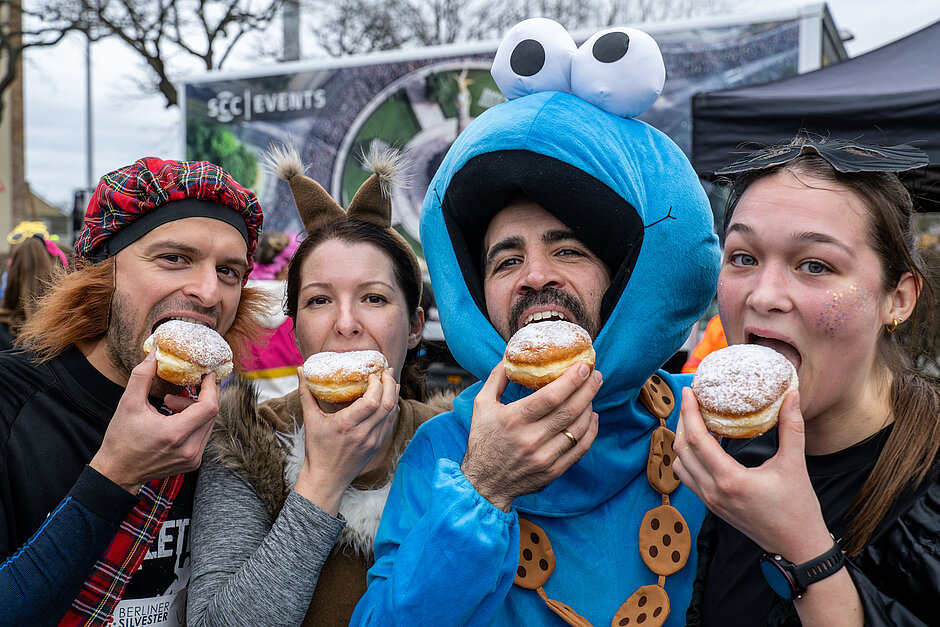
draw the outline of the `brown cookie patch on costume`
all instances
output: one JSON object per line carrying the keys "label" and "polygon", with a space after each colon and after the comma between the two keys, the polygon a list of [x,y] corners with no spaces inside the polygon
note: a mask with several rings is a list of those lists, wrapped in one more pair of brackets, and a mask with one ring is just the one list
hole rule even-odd
{"label": "brown cookie patch on costume", "polygon": [[545,532],[532,522],[520,517],[520,557],[514,584],[524,588],[535,590],[545,584],[555,567],[555,559],[551,545]]}
{"label": "brown cookie patch on costume", "polygon": [[673,463],[676,457],[672,447],[676,435],[670,430],[664,427],[658,427],[652,434],[647,470],[648,479],[653,488],[663,494],[669,494],[677,488],[680,482],[673,468]]}
{"label": "brown cookie patch on costume", "polygon": [[669,575],[675,573],[685,565],[691,549],[691,536],[686,523],[680,512],[672,506],[664,505],[648,511],[642,520],[639,536],[639,548],[642,559],[653,572],[659,575]]}
{"label": "brown cookie patch on costume", "polygon": [[610,627],[630,627],[634,626],[651,627],[662,627],[670,611],[669,599],[664,589],[657,585],[648,585],[642,587],[627,599],[614,615]]}
{"label": "brown cookie patch on costume", "polygon": [[672,412],[675,406],[675,398],[669,386],[658,375],[653,374],[641,388],[639,398],[644,407],[655,416],[661,419],[667,418]]}
{"label": "brown cookie patch on costume", "polygon": [[541,587],[537,591],[548,607],[560,617],[569,625],[573,627],[593,627],[590,622],[581,616],[565,603],[548,598]]}

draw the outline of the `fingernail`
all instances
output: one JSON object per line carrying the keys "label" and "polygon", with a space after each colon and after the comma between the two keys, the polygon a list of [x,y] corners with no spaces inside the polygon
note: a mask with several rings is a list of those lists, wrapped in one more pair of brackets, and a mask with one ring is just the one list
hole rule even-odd
{"label": "fingernail", "polygon": [[579,375],[583,378],[587,378],[591,371],[590,367],[585,364],[582,363],[579,368]]}
{"label": "fingernail", "polygon": [[596,370],[594,372],[594,378],[598,384],[604,383],[603,382],[603,374]]}

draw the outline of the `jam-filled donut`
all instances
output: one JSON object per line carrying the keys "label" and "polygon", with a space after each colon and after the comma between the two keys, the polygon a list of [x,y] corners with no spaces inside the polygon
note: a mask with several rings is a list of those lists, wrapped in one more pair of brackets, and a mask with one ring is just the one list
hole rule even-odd
{"label": "jam-filled donut", "polygon": [[531,323],[521,328],[512,336],[507,344],[504,360],[506,374],[510,380],[532,389],[539,389],[562,375],[568,367],[577,362],[582,362],[593,368],[595,361],[595,353],[590,335],[578,325],[565,321],[557,320]]}
{"label": "jam-filled donut", "polygon": [[213,371],[220,381],[230,374],[233,368],[233,353],[227,342],[214,330],[204,325],[178,320],[170,320],[160,325],[144,343],[143,348],[148,354],[156,346],[157,376],[161,379],[180,386],[190,386],[199,384],[203,376]]}
{"label": "jam-filled donut", "polygon": [[702,360],[695,374],[691,385],[706,425],[712,433],[731,438],[750,438],[762,434],[777,423],[779,410],[786,395],[789,391],[798,389],[798,377],[794,366],[784,357],[772,349],[763,346],[742,344],[727,347],[711,353]]}
{"label": "jam-filled donut", "polygon": [[372,350],[344,352],[323,352],[312,355],[305,361],[303,368],[306,383],[315,397],[328,403],[344,403],[356,400],[366,392],[371,373],[381,377],[383,371],[387,370],[388,365],[383,353]]}

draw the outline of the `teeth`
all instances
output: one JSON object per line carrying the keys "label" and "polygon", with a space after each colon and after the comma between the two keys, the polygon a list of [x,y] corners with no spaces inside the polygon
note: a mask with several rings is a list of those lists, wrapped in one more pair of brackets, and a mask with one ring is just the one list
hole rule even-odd
{"label": "teeth", "polygon": [[537,312],[529,315],[526,319],[524,324],[528,324],[536,321],[556,319],[563,320],[567,320],[566,316],[561,312],[553,310],[542,312]]}

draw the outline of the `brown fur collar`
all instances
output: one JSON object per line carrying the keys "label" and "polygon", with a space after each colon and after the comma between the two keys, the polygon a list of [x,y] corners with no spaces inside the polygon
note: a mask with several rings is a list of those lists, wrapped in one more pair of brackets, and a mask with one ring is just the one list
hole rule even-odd
{"label": "brown fur collar", "polygon": [[[303,426],[299,398],[296,392],[258,405],[256,391],[252,382],[234,377],[224,388],[220,401],[220,410],[207,451],[213,461],[243,477],[256,491],[272,519],[278,515],[296,478],[303,460]],[[396,434],[396,448],[385,468],[362,475],[345,492],[340,511],[348,523],[337,543],[349,546],[358,554],[368,557],[372,555],[372,544],[397,461],[417,427],[432,416],[451,409],[454,393],[433,395],[426,403],[402,400],[399,413],[400,433]]]}
{"label": "brown fur collar", "polygon": [[206,453],[213,461],[243,477],[257,492],[272,519],[277,516],[289,492],[283,473],[287,450],[275,429],[257,411],[257,390],[252,382],[233,376],[226,385],[220,398],[219,412]]}

